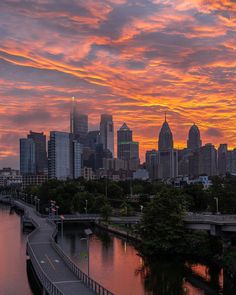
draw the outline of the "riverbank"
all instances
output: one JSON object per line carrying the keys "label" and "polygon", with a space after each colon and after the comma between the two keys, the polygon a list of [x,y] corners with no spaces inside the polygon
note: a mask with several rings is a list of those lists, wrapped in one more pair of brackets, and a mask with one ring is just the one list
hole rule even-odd
{"label": "riverbank", "polygon": [[126,230],[123,228],[117,225],[113,225],[108,223],[102,222],[96,222],[95,225],[100,228],[109,232],[117,235],[128,240],[134,241],[138,241],[140,242],[141,240],[138,234],[136,234],[130,230]]}

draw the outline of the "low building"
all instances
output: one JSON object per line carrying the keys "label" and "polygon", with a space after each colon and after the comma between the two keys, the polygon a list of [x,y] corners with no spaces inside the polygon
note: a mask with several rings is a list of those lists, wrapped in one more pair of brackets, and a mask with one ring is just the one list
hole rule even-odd
{"label": "low building", "polygon": [[150,179],[149,178],[149,174],[147,170],[145,169],[139,169],[133,173],[133,179],[146,180]]}
{"label": "low building", "polygon": [[35,174],[29,175],[31,174],[27,174],[22,176],[22,187],[23,189],[27,187],[27,186],[36,185],[41,185],[46,182],[48,181],[48,175],[42,174]]}

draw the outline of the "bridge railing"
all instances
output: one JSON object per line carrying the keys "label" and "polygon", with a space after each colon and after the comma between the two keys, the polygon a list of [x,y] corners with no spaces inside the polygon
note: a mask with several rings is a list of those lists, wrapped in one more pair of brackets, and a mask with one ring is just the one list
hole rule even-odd
{"label": "bridge railing", "polygon": [[226,214],[218,215],[213,215],[197,214],[193,213],[185,216],[184,220],[189,221],[201,221],[218,222],[232,222],[230,221],[236,222],[236,215],[224,215]]}
{"label": "bridge railing", "polygon": [[55,237],[57,233],[57,229],[55,225],[52,221],[48,220],[49,223],[54,225],[55,227],[53,234],[51,238],[51,242],[52,246],[59,255],[71,270],[85,286],[92,290],[95,294],[100,295],[114,295],[114,294],[89,277],[89,276],[79,269],[77,266],[68,256],[55,241]]}
{"label": "bridge railing", "polygon": [[[42,270],[41,266],[39,265],[38,261],[35,256],[34,252],[31,247],[29,241],[27,243],[27,250],[29,257],[30,255],[31,262],[36,273],[43,287],[47,290],[48,294],[55,295],[63,295],[63,294],[52,282],[48,277]],[[36,229],[33,233],[38,230]]]}
{"label": "bridge railing", "polygon": [[[34,269],[44,289],[45,288],[47,290],[48,294],[53,295],[64,295],[52,282],[44,272],[41,267],[41,266],[36,258],[33,250],[30,243],[30,239],[37,234],[37,233],[39,229],[39,226],[32,218],[31,221],[34,225],[36,229],[30,233],[27,237],[26,242],[27,240],[27,250],[28,256],[29,256]],[[24,206],[22,205],[21,204],[21,208],[24,212],[25,213],[26,211]]]}

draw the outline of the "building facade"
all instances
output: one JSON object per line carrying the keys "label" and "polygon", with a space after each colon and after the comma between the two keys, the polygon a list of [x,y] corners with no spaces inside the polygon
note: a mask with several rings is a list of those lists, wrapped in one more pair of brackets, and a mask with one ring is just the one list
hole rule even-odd
{"label": "building facade", "polygon": [[48,145],[48,158],[49,178],[50,178],[62,180],[66,180],[68,178],[73,178],[73,153],[72,136],[70,133],[64,132],[55,131],[51,131],[50,134],[50,139]]}
{"label": "building facade", "polygon": [[30,132],[27,137],[28,139],[32,139],[35,144],[35,169],[36,174],[47,174],[48,170],[47,152],[46,149],[46,135],[43,134],[45,133],[39,133],[31,131]]}
{"label": "building facade", "polygon": [[114,155],[114,127],[112,115],[107,114],[103,114],[101,115],[100,128],[100,132],[101,144],[103,144],[103,149],[105,150],[109,150],[112,154],[113,157]]}
{"label": "building facade", "polygon": [[173,140],[173,136],[171,130],[167,121],[165,117],[165,120],[162,126],[159,134],[158,147],[158,178],[163,179],[174,178],[178,176],[178,152],[174,148]]}
{"label": "building facade", "polygon": [[36,161],[35,154],[36,156],[35,149],[35,142],[30,138],[21,138],[20,141],[20,173],[23,174],[35,174],[36,172]]}

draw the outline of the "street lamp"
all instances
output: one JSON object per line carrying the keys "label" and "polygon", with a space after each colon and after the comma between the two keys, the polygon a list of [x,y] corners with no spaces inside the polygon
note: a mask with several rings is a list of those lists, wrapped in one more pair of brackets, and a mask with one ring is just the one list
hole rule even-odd
{"label": "street lamp", "polygon": [[143,209],[143,205],[140,205],[140,210],[142,215]]}
{"label": "street lamp", "polygon": [[88,261],[87,266],[87,274],[89,278],[90,272],[90,266],[89,251],[89,247],[90,249],[89,244],[90,240],[89,238],[91,234],[92,236],[93,232],[90,230],[92,229],[87,228],[89,229],[85,229],[84,231],[86,236],[87,236],[86,238],[82,238],[79,240],[86,240],[87,244],[86,242],[87,252]]}
{"label": "street lamp", "polygon": [[86,198],[85,203],[86,201],[85,211],[87,215],[87,210],[88,200]]}
{"label": "street lamp", "polygon": [[60,215],[61,223],[61,236],[62,244],[62,248],[63,250],[64,243],[63,230],[63,223],[64,219],[65,219],[63,215]]}
{"label": "street lamp", "polygon": [[216,214],[219,214],[219,201],[218,197],[214,197],[214,198],[216,202]]}

